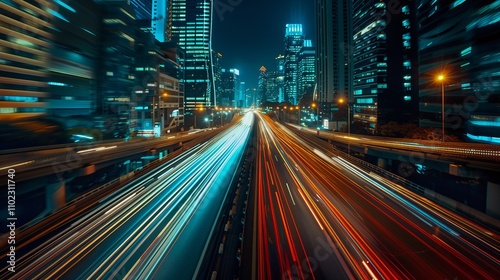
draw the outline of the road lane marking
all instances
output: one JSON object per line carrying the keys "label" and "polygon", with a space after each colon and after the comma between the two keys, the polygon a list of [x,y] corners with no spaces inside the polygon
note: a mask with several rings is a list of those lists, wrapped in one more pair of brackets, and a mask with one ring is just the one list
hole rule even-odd
{"label": "road lane marking", "polygon": [[288,183],[286,183],[287,188],[291,198],[294,205],[296,205],[290,189]]}

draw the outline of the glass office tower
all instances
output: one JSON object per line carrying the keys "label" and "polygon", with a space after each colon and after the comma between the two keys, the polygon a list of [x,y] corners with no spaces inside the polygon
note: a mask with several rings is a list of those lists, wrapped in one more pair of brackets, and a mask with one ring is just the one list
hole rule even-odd
{"label": "glass office tower", "polygon": [[295,105],[299,102],[298,82],[298,68],[299,54],[303,46],[304,42],[304,37],[302,28],[302,24],[287,24],[286,26],[285,39],[284,68],[285,78],[284,76],[285,101]]}
{"label": "glass office tower", "polygon": [[168,40],[178,42],[179,46],[185,50],[185,59],[181,62],[185,69],[184,78],[181,82],[185,84],[185,106],[186,110],[192,110],[196,108],[210,108],[216,106],[215,97],[215,88],[213,78],[211,47],[212,5],[212,1],[202,0],[173,0],[169,2],[169,8],[170,13],[168,29]]}

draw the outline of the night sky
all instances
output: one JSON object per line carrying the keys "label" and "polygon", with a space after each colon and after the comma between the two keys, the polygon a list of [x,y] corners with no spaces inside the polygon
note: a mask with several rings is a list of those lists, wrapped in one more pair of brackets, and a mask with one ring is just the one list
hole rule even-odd
{"label": "night sky", "polygon": [[[311,39],[315,46],[314,21],[314,1],[306,0],[216,0],[213,12],[213,37],[212,48],[223,55],[221,64],[223,68],[235,68],[240,70],[240,80],[246,82],[248,88],[257,87],[259,68],[263,65],[270,71],[275,69],[274,58],[279,54],[283,54],[285,29],[286,23],[302,23],[306,39]],[[224,11],[224,7],[229,9]]]}

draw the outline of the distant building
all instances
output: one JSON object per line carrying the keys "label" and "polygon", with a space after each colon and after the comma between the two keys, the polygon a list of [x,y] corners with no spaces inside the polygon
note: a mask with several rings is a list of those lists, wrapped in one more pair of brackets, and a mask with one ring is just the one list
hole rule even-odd
{"label": "distant building", "polygon": [[275,58],[276,62],[276,75],[275,79],[277,94],[277,103],[281,103],[285,102],[285,95],[284,91],[285,79],[285,67],[284,65],[285,61],[284,56],[280,55],[279,55]]}
{"label": "distant building", "polygon": [[299,63],[299,55],[304,43],[304,36],[301,24],[287,24],[286,26],[284,44],[285,42],[284,59],[284,87],[285,101],[295,105],[297,104],[300,98],[298,81],[299,79],[298,65]]}
{"label": "distant building", "polygon": [[221,99],[219,104],[218,102],[218,106],[223,107],[237,107],[238,103],[242,103],[237,101],[239,97],[240,86],[239,73],[239,69],[228,69],[222,68],[221,79],[221,94],[220,92]]}
{"label": "distant building", "polygon": [[192,110],[199,108],[211,108],[216,106],[215,99],[215,88],[213,76],[211,47],[212,1],[196,0],[170,0],[168,7],[169,12],[168,29],[168,41],[178,42],[179,46],[185,51],[185,56],[181,62],[185,69],[184,78],[179,82],[184,83],[185,89],[185,110]]}
{"label": "distant building", "polygon": [[300,102],[304,94],[308,93],[312,94],[312,92],[316,83],[315,62],[315,49],[312,45],[311,40],[304,40],[304,44],[300,51],[299,55],[298,64],[298,97]]}
{"label": "distant building", "polygon": [[256,98],[257,98],[256,103],[257,101],[258,106],[260,106],[267,101],[267,94],[268,96],[267,89],[267,78],[268,80],[267,73],[267,69],[263,66],[261,66],[259,70],[260,74],[259,73],[258,86],[258,90]]}
{"label": "distant building", "polygon": [[222,79],[221,81],[222,73],[222,67],[223,55],[213,50],[212,51],[213,72],[214,76],[213,76],[215,87],[215,93],[216,105],[217,103],[220,107],[221,100],[222,86]]}
{"label": "distant building", "polygon": [[[445,1],[433,1],[417,0],[419,21],[420,89],[420,126],[428,126],[441,127],[442,123],[441,112],[442,103],[441,86],[444,85],[445,107],[445,125],[447,129],[464,132],[472,140],[500,143],[500,48],[500,5],[498,1]],[[444,75],[443,84],[437,80],[437,75]]]}
{"label": "distant building", "polygon": [[279,98],[279,92],[278,75],[277,71],[268,71],[267,74],[267,92],[266,101],[271,102],[278,102]]}

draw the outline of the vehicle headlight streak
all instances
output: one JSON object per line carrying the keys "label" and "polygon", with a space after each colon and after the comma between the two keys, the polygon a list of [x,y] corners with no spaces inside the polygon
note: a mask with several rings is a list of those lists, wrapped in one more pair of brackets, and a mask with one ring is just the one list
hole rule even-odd
{"label": "vehicle headlight streak", "polygon": [[[35,257],[28,257],[31,261],[17,275],[22,278],[59,278],[77,268],[82,278],[103,278],[128,276],[142,278],[152,277],[161,262],[165,259],[193,216],[202,204],[211,203],[212,197],[211,193],[223,190],[227,193],[227,186],[213,184],[217,179],[229,171],[227,167],[236,165],[232,163],[240,159],[248,139],[253,119],[253,114],[247,114],[240,123],[189,152],[190,156],[180,161],[173,160],[158,171],[149,173],[147,178],[135,182],[135,186],[130,186],[133,190],[115,198],[101,201],[98,208],[83,217],[71,227],[44,244],[37,252]],[[81,260],[88,259],[98,247],[102,247],[97,258],[93,259],[89,265],[78,265]],[[64,236],[73,236],[75,239],[64,242]],[[221,202],[215,202],[214,210],[220,208]],[[153,182],[148,185],[142,182]],[[83,271],[79,267],[86,267]],[[140,258],[134,259],[139,254]],[[203,236],[197,238],[209,238]]]}

